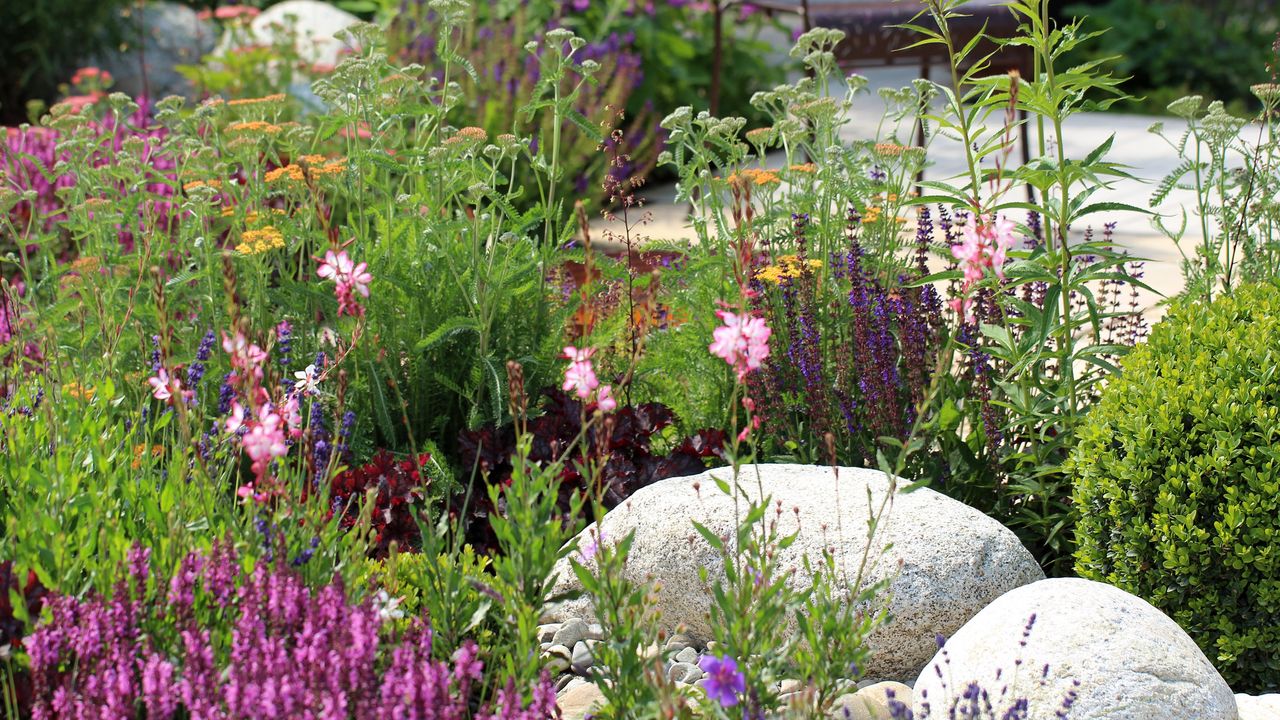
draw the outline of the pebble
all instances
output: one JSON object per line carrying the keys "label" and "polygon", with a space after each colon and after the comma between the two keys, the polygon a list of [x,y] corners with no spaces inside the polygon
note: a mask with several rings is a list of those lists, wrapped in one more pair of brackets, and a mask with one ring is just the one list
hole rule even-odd
{"label": "pebble", "polygon": [[560,630],[562,626],[561,622],[536,626],[538,641],[544,644],[544,649],[549,646],[556,632]]}
{"label": "pebble", "polygon": [[592,652],[586,641],[579,641],[574,645],[571,656],[571,667],[574,672],[580,674],[585,674],[592,666],[594,660]]}
{"label": "pebble", "polygon": [[593,623],[589,625],[585,636],[587,640],[601,641],[604,640],[604,630],[601,624],[597,623]]}
{"label": "pebble", "polygon": [[545,668],[553,675],[565,672],[571,667],[572,655],[571,650],[563,645],[557,644],[548,649],[545,654]]}
{"label": "pebble", "polygon": [[573,618],[564,623],[554,634],[551,639],[553,645],[563,646],[567,648],[571,648],[578,642],[586,639],[588,633],[590,628],[586,622],[577,618]]}
{"label": "pebble", "polygon": [[697,665],[699,658],[699,653],[692,647],[685,647],[675,654],[674,659],[675,663],[683,663]]}
{"label": "pebble", "polygon": [[585,716],[601,707],[605,704],[604,696],[596,685],[584,681],[569,687],[558,697],[557,704],[561,712],[563,720],[582,720]]}
{"label": "pebble", "polygon": [[676,662],[668,669],[668,679],[679,682],[692,683],[702,678],[703,672],[696,666],[690,663]]}
{"label": "pebble", "polygon": [[673,653],[677,653],[694,645],[692,638],[684,634],[677,633],[667,640],[664,649],[668,652]]}

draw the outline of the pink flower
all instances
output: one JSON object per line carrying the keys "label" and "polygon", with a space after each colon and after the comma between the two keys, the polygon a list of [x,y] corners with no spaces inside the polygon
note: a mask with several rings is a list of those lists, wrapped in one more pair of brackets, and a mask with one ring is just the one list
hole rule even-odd
{"label": "pink flower", "polygon": [[233,336],[228,336],[224,330],[222,347],[230,356],[230,361],[233,369],[241,371],[249,371],[255,378],[260,379],[264,376],[261,366],[267,359],[267,353],[255,344],[249,342],[242,333],[238,332]]}
{"label": "pink flower", "polygon": [[302,424],[303,420],[301,415],[300,402],[296,394],[288,397],[284,406],[285,420],[290,437],[297,441],[302,435],[303,431]]}
{"label": "pink flower", "polygon": [[965,323],[973,323],[975,318],[973,311],[974,305],[974,299],[967,297],[959,297],[951,299],[948,303],[952,310],[962,317]]}
{"label": "pink flower", "polygon": [[964,226],[962,242],[951,247],[952,256],[960,261],[964,270],[964,283],[966,287],[982,278],[986,268],[991,268],[1000,279],[1004,279],[1004,267],[1007,257],[1007,251],[1013,247],[1017,240],[1014,223],[1001,214],[993,222],[988,215],[977,218]]}
{"label": "pink flower", "polygon": [[769,354],[768,340],[771,332],[764,319],[747,315],[740,316],[720,309],[717,313],[724,324],[713,332],[714,341],[710,344],[709,349],[712,354],[723,359],[737,371],[738,381],[743,380],[749,372],[758,369]]}
{"label": "pink flower", "polygon": [[171,378],[168,374],[165,368],[162,367],[157,370],[157,375],[147,379],[152,388],[152,394],[156,399],[164,401],[170,401],[174,393],[179,391],[181,386],[180,381],[176,378]]}
{"label": "pink flower", "polygon": [[355,264],[345,251],[328,250],[317,271],[317,275],[323,279],[333,279],[337,285],[335,291],[339,304],[339,315],[363,316],[364,310],[355,299],[353,291],[366,298],[370,295],[369,285],[372,281],[372,276],[367,270],[367,263]]}
{"label": "pink flower", "polygon": [[283,431],[281,418],[269,404],[263,408],[261,421],[255,424],[242,438],[242,445],[252,461],[252,469],[258,477],[262,477],[266,470],[268,464],[272,459],[285,456],[288,452],[285,435]]}
{"label": "pink flower", "polygon": [[225,422],[225,428],[227,433],[233,435],[238,434],[241,429],[245,427],[246,423],[246,416],[245,411],[238,401],[233,401],[230,414]]}
{"label": "pink flower", "polygon": [[590,398],[592,393],[599,385],[591,362],[589,360],[578,362],[571,362],[566,371],[562,389],[567,392],[572,390],[579,399],[586,400]]}
{"label": "pink flower", "polygon": [[600,386],[597,398],[597,405],[600,411],[606,413],[612,412],[616,409],[617,405],[616,399],[612,395],[612,389],[610,385]]}
{"label": "pink flower", "polygon": [[240,5],[230,5],[217,8],[214,12],[214,17],[220,20],[225,20],[236,19],[242,17],[253,18],[260,14],[260,10],[256,7]]}
{"label": "pink flower", "polygon": [[332,279],[339,281],[348,276],[354,269],[354,264],[345,251],[335,252],[331,250],[327,251],[321,264],[317,271],[317,275],[323,279]]}

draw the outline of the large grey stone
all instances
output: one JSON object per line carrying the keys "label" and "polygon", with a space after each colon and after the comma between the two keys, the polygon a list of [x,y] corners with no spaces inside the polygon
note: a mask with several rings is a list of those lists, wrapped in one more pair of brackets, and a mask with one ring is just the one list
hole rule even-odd
{"label": "large grey stone", "polygon": [[1027,699],[1030,718],[1052,717],[1071,695],[1070,720],[1168,720],[1175,718],[1202,720],[1237,720],[1237,705],[1229,687],[1191,638],[1175,622],[1143,600],[1106,584],[1073,578],[1044,580],[1009,592],[990,604],[954,635],[920,675],[913,690],[917,718],[929,703],[931,718],[948,717],[952,703],[975,681],[995,697],[1008,687],[1007,699]]}
{"label": "large grey stone", "polygon": [[[1044,578],[1041,569],[1012,532],[980,512],[933,491],[924,489],[895,495],[890,512],[877,531],[864,581],[867,585],[888,580],[890,620],[876,629],[868,639],[873,656],[864,673],[879,679],[913,679],[936,650],[935,635],[953,633],[991,601],[1008,590]],[[711,477],[731,479],[731,471],[722,469],[691,477],[668,479],[640,490],[601,521],[606,543],[636,530],[627,572],[632,582],[657,581],[661,627],[671,634],[680,626],[697,642],[709,640],[710,581],[723,576],[721,556],[693,528],[694,519],[726,538],[737,525],[735,499],[720,492]],[[817,560],[824,548],[831,548],[839,570],[854,579],[864,555],[870,498],[877,508],[891,487],[886,476],[877,470],[823,467],[799,465],[760,465],[743,468],[741,486],[751,497],[759,497],[758,486],[784,509],[778,521],[781,534],[799,530],[797,541],[777,554],[782,571],[796,570],[790,581],[801,587],[812,581],[803,571],[803,556]],[[553,620],[591,616],[589,599],[583,598],[548,607],[546,615]],[[556,592],[581,589],[566,560],[557,566]],[[701,567],[710,571],[708,584],[698,577]],[[587,533],[575,539],[585,549]]]}
{"label": "large grey stone", "polygon": [[136,97],[145,95],[155,101],[169,95],[179,95],[195,100],[195,90],[192,84],[175,69],[179,65],[194,65],[214,49],[219,37],[217,27],[210,21],[200,19],[194,9],[172,2],[152,2],[139,6],[131,5],[123,12],[127,14],[122,23],[123,41],[121,48],[106,52],[91,61],[111,74],[115,80],[114,89]]}

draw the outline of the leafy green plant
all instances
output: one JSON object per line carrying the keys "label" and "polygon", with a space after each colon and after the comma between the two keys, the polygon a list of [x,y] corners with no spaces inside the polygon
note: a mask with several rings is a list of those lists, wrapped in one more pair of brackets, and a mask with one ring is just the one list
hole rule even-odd
{"label": "leafy green plant", "polygon": [[[1151,207],[1161,205],[1175,189],[1193,192],[1196,200],[1191,215],[1183,207],[1179,221],[1166,222],[1162,217],[1153,217],[1153,225],[1174,242],[1182,256],[1183,294],[1211,301],[1216,293],[1229,292],[1234,284],[1263,281],[1275,277],[1280,248],[1277,227],[1280,222],[1280,208],[1275,201],[1280,155],[1275,129],[1277,107],[1280,103],[1280,86],[1273,82],[1254,85],[1251,89],[1264,107],[1256,118],[1257,134],[1248,128],[1248,119],[1230,114],[1220,100],[1206,104],[1201,96],[1186,96],[1169,104],[1168,111],[1186,122],[1187,128],[1175,138],[1165,133],[1163,123],[1157,123],[1149,130],[1163,139],[1178,156],[1180,163],[1152,190]],[[1188,226],[1198,226],[1199,233],[1187,234]]]}
{"label": "leafy green plant", "polygon": [[1280,352],[1280,285],[1246,285],[1210,304],[1182,301],[1152,332],[1150,340],[1125,357],[1123,373],[1113,378],[1080,430],[1070,466],[1080,513],[1077,532],[1076,570],[1084,577],[1112,584],[1142,597],[1167,613],[1196,640],[1234,689],[1245,692],[1274,690],[1280,682],[1280,629],[1274,621],[1280,611],[1280,597],[1273,580],[1280,566],[1280,464],[1280,440],[1275,399],[1280,393],[1275,361]]}

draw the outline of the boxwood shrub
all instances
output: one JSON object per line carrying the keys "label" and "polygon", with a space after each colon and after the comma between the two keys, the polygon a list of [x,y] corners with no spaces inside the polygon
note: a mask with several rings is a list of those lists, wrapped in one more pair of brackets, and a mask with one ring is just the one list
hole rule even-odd
{"label": "boxwood shrub", "polygon": [[1237,692],[1280,688],[1280,287],[1268,284],[1244,287],[1209,304],[1183,303],[1153,329],[1149,342],[1133,351],[1087,418],[1071,463],[1078,511],[1076,569],[1082,577],[1110,583],[1144,598],[1176,620],[1198,643]]}

